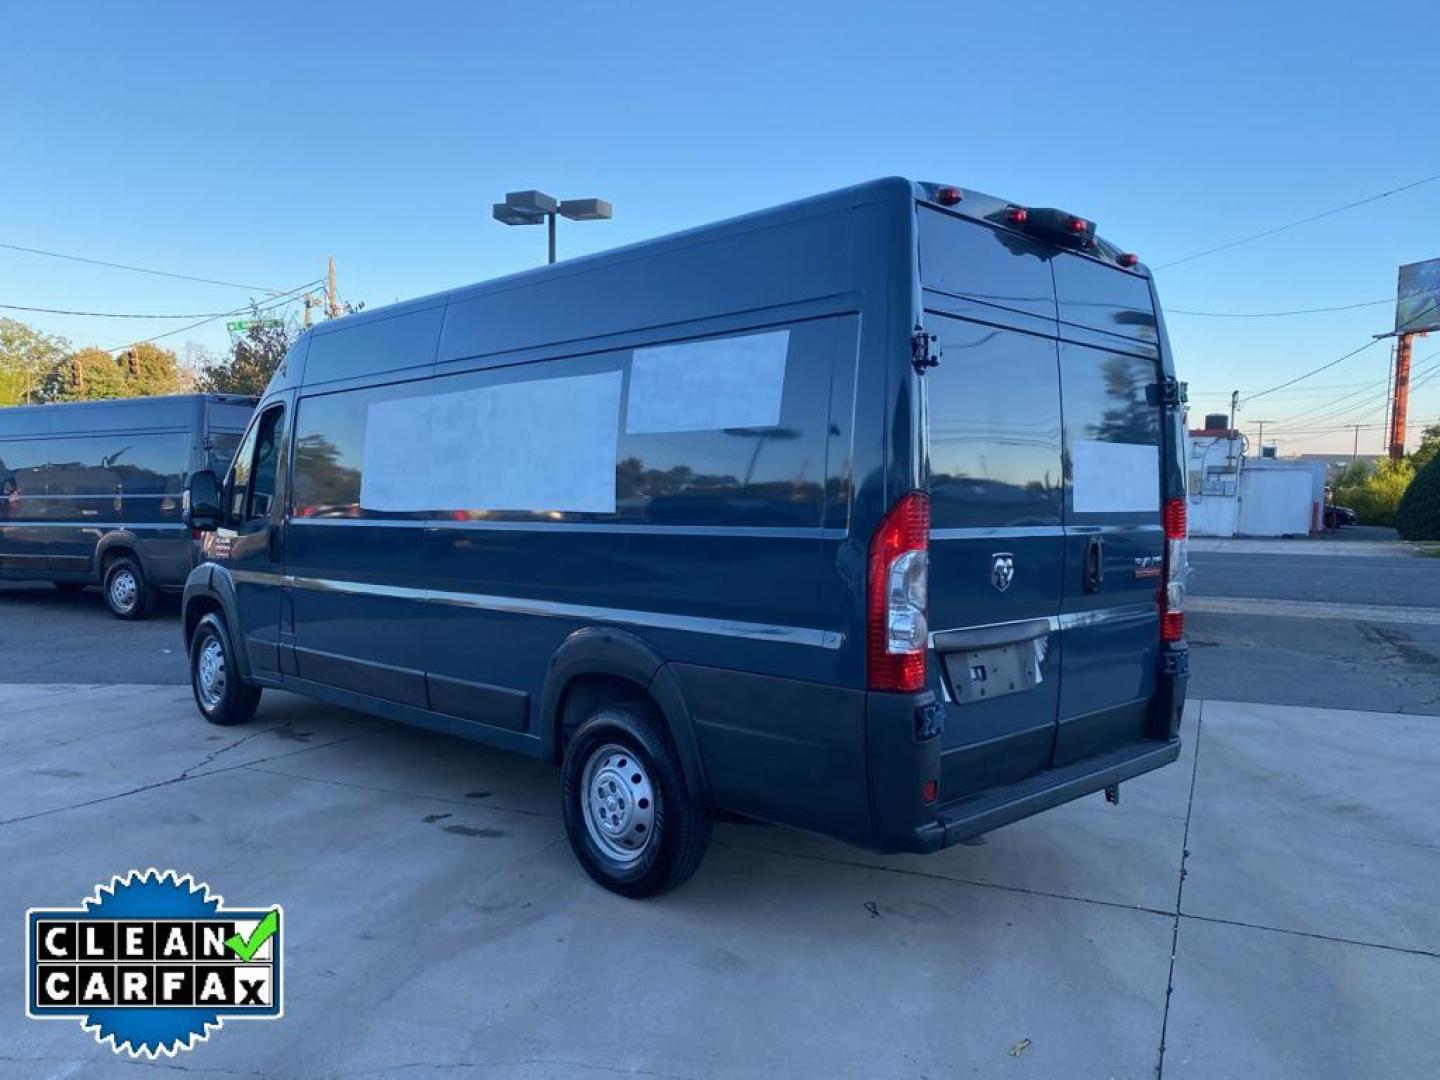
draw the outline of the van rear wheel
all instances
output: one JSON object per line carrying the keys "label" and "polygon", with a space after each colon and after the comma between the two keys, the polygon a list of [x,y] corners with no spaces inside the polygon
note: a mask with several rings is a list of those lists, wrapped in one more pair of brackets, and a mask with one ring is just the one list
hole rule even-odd
{"label": "van rear wheel", "polygon": [[211,612],[200,620],[191,639],[190,652],[190,670],[193,695],[202,714],[211,723],[227,726],[244,723],[252,718],[261,696],[261,689],[244,683],[233,660],[234,655],[228,629],[220,616]]}
{"label": "van rear wheel", "polygon": [[112,560],[107,566],[104,578],[104,593],[107,606],[113,615],[124,620],[134,620],[146,618],[155,604],[155,590],[149,585],[137,560],[128,555],[121,555]]}
{"label": "van rear wheel", "polygon": [[646,707],[636,704],[602,706],[578,727],[566,746],[562,767],[563,816],[571,846],[585,870],[596,882],[616,893],[635,898],[653,895],[680,885],[696,871],[711,836],[711,818],[689,792],[675,751],[662,725]]}

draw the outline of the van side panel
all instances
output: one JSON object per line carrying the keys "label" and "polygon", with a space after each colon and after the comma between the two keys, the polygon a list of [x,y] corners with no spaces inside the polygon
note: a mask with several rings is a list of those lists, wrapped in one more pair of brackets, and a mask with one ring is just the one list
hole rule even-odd
{"label": "van side panel", "polygon": [[[657,244],[653,251],[552,270],[454,294],[447,300],[435,373],[392,354],[390,375],[378,373],[379,334],[403,320],[429,334],[431,302],[377,327],[364,317],[312,333],[297,417],[292,511],[287,527],[285,580],[293,601],[298,687],[321,683],[468,723],[474,736],[507,745],[520,732],[548,746],[555,717],[541,714],[540,700],[561,700],[548,681],[551,659],[577,629],[616,624],[657,657],[684,694],[690,733],[721,806],[863,838],[868,828],[863,642],[864,549],[891,491],[917,486],[920,464],[911,450],[916,402],[907,376],[914,235],[910,188],[896,181],[749,225]],[[485,391],[609,373],[623,380],[615,440],[614,510],[522,510],[454,501],[479,466],[465,445],[432,455],[423,484],[450,508],[392,512],[362,506],[368,410],[403,396],[478,403]],[[786,340],[778,423],[631,422],[636,353],[778,333]],[[785,790],[757,781],[756,760],[800,779]]]}

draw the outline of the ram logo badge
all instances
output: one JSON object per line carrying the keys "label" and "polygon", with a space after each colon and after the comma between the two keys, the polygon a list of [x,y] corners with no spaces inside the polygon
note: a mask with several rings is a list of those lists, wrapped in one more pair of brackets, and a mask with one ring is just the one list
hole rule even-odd
{"label": "ram logo badge", "polygon": [[1015,570],[1013,554],[1004,552],[992,554],[991,582],[997,591],[1003,592],[1007,590],[1014,577]]}

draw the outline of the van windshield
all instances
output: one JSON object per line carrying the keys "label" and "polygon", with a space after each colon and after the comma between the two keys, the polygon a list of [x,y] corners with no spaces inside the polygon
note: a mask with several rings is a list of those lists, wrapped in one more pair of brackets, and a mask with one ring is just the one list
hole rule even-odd
{"label": "van windshield", "polygon": [[217,476],[223,476],[228,469],[242,436],[242,432],[211,432],[208,441],[208,461],[207,468]]}

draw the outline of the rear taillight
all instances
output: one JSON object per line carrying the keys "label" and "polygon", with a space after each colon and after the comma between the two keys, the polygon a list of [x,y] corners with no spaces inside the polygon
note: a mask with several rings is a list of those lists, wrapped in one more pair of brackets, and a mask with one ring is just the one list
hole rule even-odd
{"label": "rear taillight", "polygon": [[1161,641],[1176,642],[1182,640],[1184,632],[1184,616],[1185,580],[1188,567],[1187,544],[1187,505],[1184,497],[1166,500],[1163,510],[1163,523],[1165,536],[1164,583],[1159,597],[1161,629]]}
{"label": "rear taillight", "polygon": [[928,626],[926,616],[928,573],[929,499],[923,492],[910,492],[897,502],[884,517],[870,545],[867,590],[868,686],[873,690],[913,692],[924,688]]}

